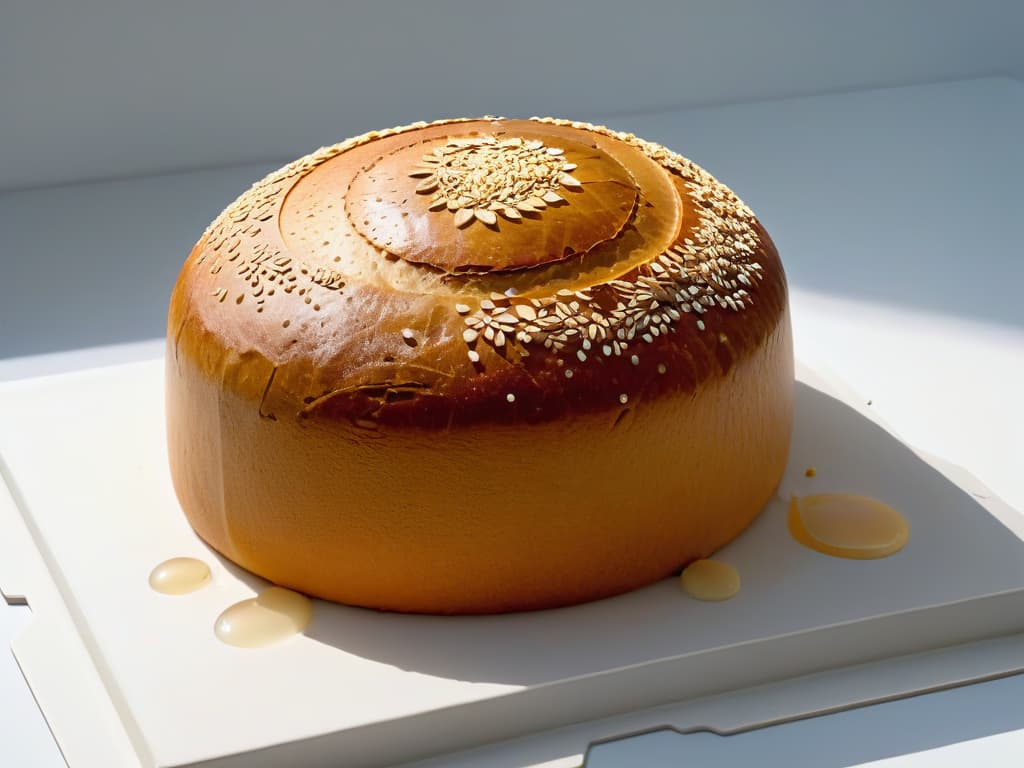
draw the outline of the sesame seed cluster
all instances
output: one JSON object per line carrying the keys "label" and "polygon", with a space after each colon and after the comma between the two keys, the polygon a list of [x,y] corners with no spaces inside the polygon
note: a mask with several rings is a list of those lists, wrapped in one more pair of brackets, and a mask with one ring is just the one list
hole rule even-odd
{"label": "sesame seed cluster", "polygon": [[422,165],[408,174],[415,178],[423,178],[416,191],[421,194],[433,194],[428,210],[446,210],[454,213],[454,226],[463,227],[477,221],[494,226],[499,214],[512,221],[522,220],[522,213],[538,213],[549,205],[567,202],[558,192],[558,188],[581,189],[581,182],[568,173],[578,166],[563,159],[564,150],[556,147],[546,147],[540,140],[524,140],[518,137],[500,140],[493,136],[453,139],[422,158]]}

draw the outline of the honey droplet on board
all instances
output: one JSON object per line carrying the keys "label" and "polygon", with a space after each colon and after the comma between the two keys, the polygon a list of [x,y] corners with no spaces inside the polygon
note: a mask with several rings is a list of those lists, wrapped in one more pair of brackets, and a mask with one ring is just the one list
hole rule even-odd
{"label": "honey droplet on board", "polygon": [[150,574],[149,583],[152,589],[163,594],[172,595],[180,595],[195,592],[211,580],[211,572],[209,566],[204,562],[194,558],[186,557],[176,557],[163,562],[155,567]]}
{"label": "honey droplet on board", "polygon": [[284,588],[273,586],[265,589],[255,597],[234,604],[224,610],[216,620],[214,630],[217,637],[226,644],[242,648],[259,648],[276,644],[304,631],[312,619],[312,602],[304,595]]}
{"label": "honey droplet on board", "polygon": [[720,561],[708,559],[701,559],[692,563],[683,570],[680,580],[682,587],[688,594],[696,599],[704,601],[720,601],[730,599],[738,593],[741,583],[738,571],[731,565]]}
{"label": "honey droplet on board", "polygon": [[900,513],[877,499],[849,494],[820,494],[801,497],[790,497],[788,520],[791,536],[801,544],[824,554],[849,559],[877,559],[891,555],[903,548],[909,539],[909,524]]}

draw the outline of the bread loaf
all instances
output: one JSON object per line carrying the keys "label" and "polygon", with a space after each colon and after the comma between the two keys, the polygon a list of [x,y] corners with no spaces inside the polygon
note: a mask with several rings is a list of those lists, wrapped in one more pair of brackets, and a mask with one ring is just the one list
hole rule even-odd
{"label": "bread loaf", "polygon": [[785,278],[776,249],[755,216],[732,192],[692,162],[651,142],[596,126],[552,119],[510,120],[488,118],[419,124],[360,136],[304,157],[259,181],[214,220],[186,260],[170,301],[166,372],[170,471],[182,508],[198,534],[227,558],[280,585],[343,603],[407,612],[488,613],[557,607],[621,593],[666,577],[692,560],[708,556],[746,528],[774,492],[786,462],[792,411],[793,364]]}

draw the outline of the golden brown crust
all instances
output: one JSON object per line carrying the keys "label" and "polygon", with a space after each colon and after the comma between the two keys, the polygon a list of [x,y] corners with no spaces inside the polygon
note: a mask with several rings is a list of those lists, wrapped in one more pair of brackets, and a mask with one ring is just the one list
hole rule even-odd
{"label": "golden brown crust", "polygon": [[666,577],[692,560],[707,557],[745,529],[772,495],[786,462],[791,413],[792,363],[788,316],[764,341],[764,353],[736,363],[728,378],[716,378],[691,395],[678,390],[657,401],[643,398],[634,406],[531,425],[480,424],[438,432],[390,429],[369,430],[341,422],[260,419],[250,401],[220,387],[187,358],[168,365],[170,459],[177,494],[196,531],[222,554],[275,583],[332,600],[382,609],[428,613],[486,613],[550,608],[618,594]]}
{"label": "golden brown crust", "polygon": [[[333,599],[401,611],[480,612],[554,606],[631,589],[715,550],[749,523],[779,482],[788,444],[793,370],[785,278],[774,244],[751,212],[733,193],[697,166],[662,147],[596,126],[553,120],[487,119],[420,124],[362,136],[309,155],[258,182],[211,225],[188,257],[174,291],[169,312],[168,421],[172,473],[182,506],[201,535],[230,558],[279,583]],[[559,576],[559,548],[574,571]]]}
{"label": "golden brown crust", "polygon": [[[621,399],[651,398],[676,388],[692,391],[713,371],[726,373],[734,360],[751,353],[777,324],[786,303],[784,275],[773,244],[748,209],[724,187],[694,165],[659,147],[597,129],[527,121],[469,121],[448,123],[348,142],[305,157],[257,184],[214,222],[187,261],[172,301],[169,326],[186,353],[206,361],[208,374],[224,379],[239,350],[274,374],[243,389],[268,418],[343,418],[364,423],[435,427],[477,421],[538,421],[591,410],[618,410]],[[428,209],[432,195],[410,194],[410,228],[445,253],[466,253],[504,237],[516,246],[509,254],[528,253],[530,241],[562,251],[563,236],[588,249],[530,270],[505,253],[501,268],[484,277],[412,263],[378,249],[355,228],[344,189],[363,169],[395,157],[414,139],[415,153],[458,136],[522,135],[537,141],[545,129],[554,132],[545,146],[569,146],[563,131],[594,146],[600,168],[629,160],[628,172],[647,183],[635,191],[644,201],[618,236],[607,240],[608,228],[590,226],[593,212],[606,210],[601,194],[592,207],[586,158],[567,152],[578,167],[571,172],[584,183],[568,204],[542,210],[531,218],[455,226],[453,211]],[[652,182],[644,161],[659,169],[674,200]],[[569,217],[580,232],[568,232],[556,216]],[[364,217],[379,210],[359,203]],[[660,365],[672,371],[665,379],[656,374]],[[537,227],[552,226],[551,241]]]}

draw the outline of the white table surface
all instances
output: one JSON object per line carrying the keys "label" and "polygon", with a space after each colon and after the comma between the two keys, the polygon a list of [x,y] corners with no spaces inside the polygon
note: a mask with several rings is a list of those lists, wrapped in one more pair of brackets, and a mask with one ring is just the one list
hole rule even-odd
{"label": "white table surface", "polygon": [[[989,79],[687,111],[616,117],[605,122],[681,150],[737,190],[770,230],[787,265],[798,354],[811,365],[832,371],[858,390],[907,441],[964,466],[1018,509],[1024,510],[1024,412],[1019,392],[1024,375],[1024,248],[1019,231],[1024,218],[1024,82]],[[203,227],[241,188],[276,164],[0,194],[0,275],[0,381],[158,356],[167,296],[179,265]],[[681,765],[688,755],[695,765],[880,766],[902,768],[957,765],[1020,766],[1024,753],[1024,675],[720,739],[706,735],[653,734],[603,746],[591,754],[592,767]],[[10,653],[0,653],[0,766],[56,768],[64,763]],[[0,641],[4,646],[31,619],[28,607],[0,605]]]}

